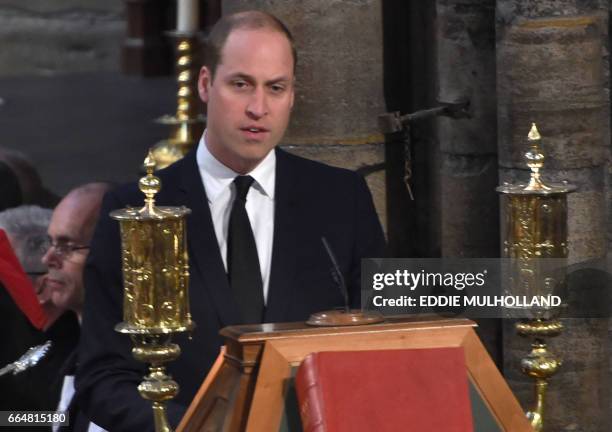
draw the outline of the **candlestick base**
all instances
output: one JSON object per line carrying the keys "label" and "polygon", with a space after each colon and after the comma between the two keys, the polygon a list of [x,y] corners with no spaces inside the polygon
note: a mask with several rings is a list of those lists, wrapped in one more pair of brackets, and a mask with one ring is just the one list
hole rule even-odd
{"label": "candlestick base", "polygon": [[526,357],[521,360],[521,368],[523,373],[535,380],[535,404],[534,408],[526,413],[527,417],[530,421],[535,432],[539,432],[543,431],[544,423],[544,412],[548,381],[557,371],[561,365],[561,361],[549,351],[547,346],[544,342],[544,337],[554,337],[559,335],[563,328],[562,323],[556,320],[546,320],[539,319],[535,320],[521,322],[516,324],[517,333],[522,336],[534,338],[531,351]]}
{"label": "candlestick base", "polygon": [[180,353],[180,347],[171,342],[171,334],[163,334],[145,335],[131,335],[134,346],[132,353],[137,360],[150,364],[149,369],[149,373],[144,379],[138,387],[138,391],[143,398],[152,402],[152,407],[154,416],[155,432],[173,432],[168,422],[167,418],[165,402],[172,399],[178,394],[179,388],[178,384],[166,373],[165,363],[172,361],[179,357]]}

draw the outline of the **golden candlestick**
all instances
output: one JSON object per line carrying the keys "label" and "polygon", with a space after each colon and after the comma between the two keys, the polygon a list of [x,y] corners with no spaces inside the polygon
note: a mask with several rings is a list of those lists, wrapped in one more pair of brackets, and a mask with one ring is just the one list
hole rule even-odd
{"label": "golden candlestick", "polygon": [[[555,259],[554,263],[559,268],[568,255],[567,240],[567,194],[575,190],[573,186],[565,184],[551,185],[544,184],[540,176],[545,159],[540,147],[541,137],[534,122],[528,136],[530,148],[525,154],[526,163],[531,172],[528,184],[506,185],[496,188],[505,198],[506,219],[504,225],[504,243],[503,256],[510,259],[512,271],[510,281],[511,289],[518,295],[537,296],[551,294],[554,287],[560,280],[551,277],[547,271],[547,259]],[[556,373],[562,363],[548,350],[544,338],[559,336],[564,326],[555,316],[557,311],[548,309],[539,309],[530,311],[535,318],[522,321],[516,324],[517,333],[522,336],[533,338],[532,350],[521,362],[522,372],[535,379],[535,407],[527,415],[535,431],[542,431],[546,390],[550,377]]]}
{"label": "golden candlestick", "polygon": [[155,207],[155,195],[161,190],[161,181],[153,174],[156,164],[151,152],[144,162],[147,175],[139,180],[139,187],[145,196],[145,204],[141,209],[127,208],[111,212],[110,216],[120,222],[124,291],[123,321],[115,327],[116,331],[130,335],[134,344],[132,354],[136,359],[150,364],[149,373],[138,387],[141,397],[152,401],[156,432],[167,432],[171,430],[168,424],[165,409],[165,402],[175,397],[178,392],[178,384],[166,373],[164,364],[177,358],[180,354],[180,346],[171,342],[172,334],[191,330],[194,326],[189,309],[188,281],[189,277],[185,230],[185,217],[191,211],[184,207]]}
{"label": "golden candlestick", "polygon": [[198,74],[195,54],[198,46],[197,33],[169,32],[174,38],[176,45],[176,74],[178,87],[177,96],[177,107],[176,114],[163,116],[157,119],[158,123],[171,126],[171,132],[170,137],[157,143],[151,150],[156,163],[156,169],[164,168],[180,159],[197,144],[205,125],[205,117],[198,113],[197,80]]}

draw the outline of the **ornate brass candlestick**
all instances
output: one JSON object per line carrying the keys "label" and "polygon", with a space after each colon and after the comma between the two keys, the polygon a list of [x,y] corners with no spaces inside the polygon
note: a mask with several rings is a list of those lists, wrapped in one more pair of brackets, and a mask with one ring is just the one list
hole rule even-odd
{"label": "ornate brass candlestick", "polygon": [[197,40],[197,33],[170,32],[176,43],[176,73],[178,86],[177,99],[177,110],[175,115],[166,115],[159,118],[156,122],[173,127],[170,137],[157,143],[151,150],[156,163],[156,169],[161,169],[179,160],[192,148],[196,145],[204,129],[205,117],[198,113],[198,102],[196,87],[198,74],[195,53],[198,45]]}
{"label": "ornate brass candlestick", "polygon": [[191,330],[193,326],[189,309],[188,282],[189,275],[185,233],[185,216],[191,211],[184,207],[156,207],[154,197],[161,188],[160,180],[153,175],[155,162],[150,152],[144,164],[148,174],[139,181],[140,190],[146,195],[144,207],[140,209],[130,208],[113,211],[110,216],[120,222],[124,287],[124,299],[123,322],[114,327],[116,331],[130,335],[134,344],[132,352],[136,359],[150,364],[150,372],[137,388],[144,399],[152,401],[156,431],[170,431],[166,415],[164,402],[173,398],[178,392],[178,384],[166,374],[164,363],[174,360],[180,355],[180,347],[171,342],[172,334]]}
{"label": "ornate brass candlestick", "polygon": [[[544,158],[539,146],[541,138],[534,123],[528,136],[530,148],[525,157],[527,165],[531,170],[531,176],[528,184],[505,185],[496,189],[505,195],[506,217],[504,231],[504,257],[510,258],[512,270],[511,288],[515,294],[533,296],[552,294],[551,290],[557,281],[545,274],[546,262],[542,258],[554,258],[557,265],[568,256],[567,241],[567,194],[576,188],[569,185],[545,185],[540,178],[540,171],[543,166]],[[519,335],[533,338],[532,350],[521,362],[522,372],[535,379],[535,391],[536,401],[534,409],[526,413],[535,431],[542,431],[544,422],[543,418],[545,397],[549,378],[555,374],[561,363],[555,356],[548,351],[544,338],[560,335],[564,325],[555,316],[555,310],[538,309],[533,311],[534,318],[517,323],[516,328]]]}

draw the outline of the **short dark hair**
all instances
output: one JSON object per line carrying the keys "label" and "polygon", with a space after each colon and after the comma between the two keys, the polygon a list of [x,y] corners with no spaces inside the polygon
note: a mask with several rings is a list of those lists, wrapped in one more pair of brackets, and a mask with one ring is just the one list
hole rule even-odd
{"label": "short dark hair", "polygon": [[291,49],[294,62],[294,71],[297,64],[297,53],[292,34],[283,22],[279,19],[271,14],[261,11],[245,11],[223,16],[211,29],[206,40],[204,54],[204,66],[207,66],[213,79],[217,67],[221,62],[221,53],[227,39],[234,30],[241,29],[251,30],[266,29],[279,32],[285,35],[290,44]]}

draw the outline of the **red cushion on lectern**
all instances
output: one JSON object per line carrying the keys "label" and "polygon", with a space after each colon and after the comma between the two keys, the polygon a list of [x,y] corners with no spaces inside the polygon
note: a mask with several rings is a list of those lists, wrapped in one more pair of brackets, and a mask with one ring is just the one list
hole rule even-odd
{"label": "red cushion on lectern", "polygon": [[466,366],[462,348],[441,348],[433,349],[332,352],[314,353],[305,358],[296,374],[296,389],[305,432],[388,432],[406,431],[431,432],[473,432],[473,427]]}
{"label": "red cushion on lectern", "polygon": [[37,298],[31,281],[23,269],[14,252],[6,234],[3,230],[0,230],[0,281],[21,311],[24,313],[33,326],[42,330],[47,321],[47,317]]}

